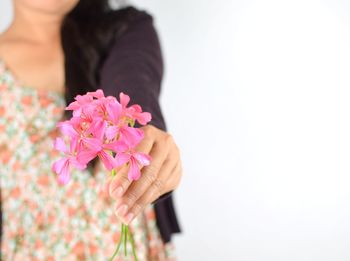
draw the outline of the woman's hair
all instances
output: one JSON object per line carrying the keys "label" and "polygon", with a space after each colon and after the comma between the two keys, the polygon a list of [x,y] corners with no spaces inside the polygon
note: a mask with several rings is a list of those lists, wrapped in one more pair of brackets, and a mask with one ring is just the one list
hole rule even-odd
{"label": "woman's hair", "polygon": [[73,101],[74,97],[79,94],[83,94],[88,91],[95,90],[99,87],[99,70],[113,41],[114,37],[122,32],[126,26],[123,18],[127,12],[127,8],[114,11],[110,6],[108,0],[80,0],[76,7],[72,11],[66,15],[62,25],[61,32],[62,44],[65,57],[65,83],[66,87],[65,96],[67,104]]}

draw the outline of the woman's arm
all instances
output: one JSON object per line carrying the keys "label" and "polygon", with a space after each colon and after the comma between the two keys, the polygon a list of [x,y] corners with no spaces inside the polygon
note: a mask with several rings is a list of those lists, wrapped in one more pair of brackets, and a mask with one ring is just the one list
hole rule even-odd
{"label": "woman's arm", "polygon": [[122,33],[117,36],[105,62],[102,67],[100,75],[100,84],[107,95],[119,96],[119,92],[123,91],[131,97],[132,103],[140,104],[144,111],[151,112],[152,116],[151,124],[160,129],[166,130],[166,127],[159,103],[159,97],[161,89],[161,83],[163,75],[163,60],[160,46],[157,34],[153,25],[153,20],[151,16],[144,12],[139,11],[133,8],[129,7],[121,13],[125,18],[125,27]]}
{"label": "woman's arm", "polygon": [[158,37],[153,25],[152,17],[146,13],[138,11],[133,8],[127,8],[125,31],[116,38],[113,46],[101,70],[101,86],[104,90],[106,95],[116,96],[122,91],[129,95],[133,103],[140,104],[144,110],[152,113],[152,120],[149,126],[142,127],[145,133],[145,138],[138,147],[140,151],[151,154],[152,160],[151,165],[143,168],[141,178],[137,181],[130,183],[127,178],[127,168],[123,167],[109,184],[110,195],[117,200],[117,212],[128,224],[127,214],[131,212],[134,218],[147,204],[156,203],[168,197],[179,184],[182,173],[180,156],[179,151],[172,137],[166,131],[166,127],[159,103],[159,98],[163,73],[163,61]]}

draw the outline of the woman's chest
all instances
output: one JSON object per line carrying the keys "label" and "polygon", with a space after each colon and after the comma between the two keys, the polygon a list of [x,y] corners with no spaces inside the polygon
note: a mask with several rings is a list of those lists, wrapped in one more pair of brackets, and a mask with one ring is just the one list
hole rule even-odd
{"label": "woman's chest", "polygon": [[10,69],[12,73],[23,85],[35,87],[35,89],[53,91],[63,93],[64,91],[65,76],[64,61],[64,55],[60,43],[44,44],[27,43],[20,41],[0,41],[0,56],[3,61],[6,61],[6,66]]}
{"label": "woman's chest", "polygon": [[24,163],[29,160],[32,156],[44,150],[49,152],[52,148],[52,141],[54,137],[58,135],[55,127],[57,123],[62,117],[65,104],[63,97],[56,93],[52,92],[42,92],[26,86],[20,86],[14,77],[6,69],[0,60],[0,157],[0,163],[13,164],[16,162]]}

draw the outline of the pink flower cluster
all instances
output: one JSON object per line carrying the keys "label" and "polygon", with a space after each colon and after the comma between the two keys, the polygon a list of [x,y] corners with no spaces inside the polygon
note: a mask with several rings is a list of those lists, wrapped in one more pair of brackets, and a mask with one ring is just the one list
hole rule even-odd
{"label": "pink flower cluster", "polygon": [[147,112],[143,112],[141,106],[137,105],[128,106],[131,97],[120,92],[120,102],[113,96],[105,96],[102,90],[98,90],[84,95],[78,95],[75,99],[66,109],[73,111],[73,115],[70,120],[59,122],[57,126],[65,137],[56,139],[54,143],[54,148],[63,153],[63,157],[52,164],[52,170],[57,173],[59,182],[66,185],[70,180],[72,167],[82,170],[86,168],[88,163],[98,156],[108,171],[126,164],[129,166],[128,177],[131,180],[138,180],[141,174],[140,167],[149,165],[151,160],[149,155],[136,151],[136,146],[140,143],[144,136],[143,130],[133,127],[136,121],[142,125],[146,125],[151,119],[151,114]]}

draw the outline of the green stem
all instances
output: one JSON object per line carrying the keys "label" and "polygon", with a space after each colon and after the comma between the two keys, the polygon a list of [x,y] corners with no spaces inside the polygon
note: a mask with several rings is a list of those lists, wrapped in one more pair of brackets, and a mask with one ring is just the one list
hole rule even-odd
{"label": "green stem", "polygon": [[123,240],[124,230],[124,224],[122,224],[121,228],[121,232],[118,244],[116,249],[111,258],[108,259],[108,261],[113,261],[113,260],[116,256],[118,253]]}
{"label": "green stem", "polygon": [[124,236],[124,253],[126,257],[127,255],[127,241],[128,227],[127,225],[124,225],[125,229]]}
{"label": "green stem", "polygon": [[[111,258],[108,259],[108,261],[113,261],[113,260],[117,255],[120,249],[122,242],[124,246],[124,253],[126,257],[127,255],[127,244],[128,238],[130,241],[132,246],[132,250],[135,261],[139,261],[138,260],[136,253],[135,244],[133,236],[130,230],[129,229],[128,225],[126,225],[122,223],[121,226],[121,232],[119,241],[116,249]],[[113,177],[117,174],[116,173],[115,169],[112,169],[111,174],[112,178]]]}
{"label": "green stem", "polygon": [[138,261],[138,259],[136,253],[135,244],[133,236],[129,228],[128,231],[128,232],[130,240],[132,246],[132,250],[135,260],[133,261]]}

